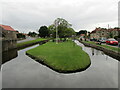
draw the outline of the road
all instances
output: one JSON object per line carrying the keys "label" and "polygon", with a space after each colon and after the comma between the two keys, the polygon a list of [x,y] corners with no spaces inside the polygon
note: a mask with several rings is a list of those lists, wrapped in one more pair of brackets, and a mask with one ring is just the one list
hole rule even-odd
{"label": "road", "polygon": [[17,43],[20,43],[28,41],[35,40],[37,38],[28,37],[27,38],[23,40],[17,41]]}
{"label": "road", "polygon": [[77,41],[75,41],[77,44],[83,48],[83,50],[87,52],[91,59],[91,65],[87,70],[80,72],[68,74],[64,74],[58,73],[45,66],[40,64],[29,57],[25,55],[25,52],[30,49],[38,46],[38,45],[31,47],[27,48],[23,50],[18,51],[18,57],[2,65],[2,87],[5,88],[117,88],[118,86],[118,61],[106,55],[102,52],[92,48],[86,47],[82,44]]}

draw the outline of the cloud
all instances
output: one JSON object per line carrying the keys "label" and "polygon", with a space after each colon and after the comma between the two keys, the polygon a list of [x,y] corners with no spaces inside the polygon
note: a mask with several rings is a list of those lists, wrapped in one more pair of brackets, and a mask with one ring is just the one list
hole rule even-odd
{"label": "cloud", "polygon": [[5,1],[1,1],[2,9],[2,11],[0,10],[2,14],[1,13],[0,15],[2,15],[2,19],[0,23],[9,25],[18,30],[22,32],[36,31],[37,30],[43,25],[47,25],[48,26],[53,23],[53,22],[56,18],[61,17],[65,19],[70,23],[72,24],[74,29],[77,31],[81,29],[86,29],[90,31],[94,29],[95,27],[99,26],[103,27],[107,27],[107,24],[110,24],[112,28],[113,27],[117,27],[118,13],[117,7],[118,5],[118,0],[104,0],[104,2],[100,0],[23,0],[3,0]]}

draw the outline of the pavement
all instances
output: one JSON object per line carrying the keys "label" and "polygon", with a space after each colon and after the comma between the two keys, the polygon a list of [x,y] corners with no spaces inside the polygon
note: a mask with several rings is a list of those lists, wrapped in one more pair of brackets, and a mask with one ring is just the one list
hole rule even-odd
{"label": "pavement", "polygon": [[28,41],[35,40],[37,38],[28,37],[27,38],[23,40],[17,41],[17,43],[20,43]]}

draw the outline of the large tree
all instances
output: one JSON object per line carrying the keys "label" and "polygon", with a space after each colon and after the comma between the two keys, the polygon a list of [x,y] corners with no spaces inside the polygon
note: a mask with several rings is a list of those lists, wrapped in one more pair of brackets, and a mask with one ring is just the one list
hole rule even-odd
{"label": "large tree", "polygon": [[41,37],[45,37],[43,38],[48,37],[49,37],[49,28],[48,30],[47,26],[41,26],[38,32],[39,32],[39,36]]}
{"label": "large tree", "polygon": [[59,37],[60,38],[64,38],[69,37],[75,34],[75,32],[71,27],[72,25],[68,23],[65,19],[61,18],[57,18],[52,25],[49,26],[49,29],[51,33],[53,36],[54,37],[56,37],[56,29]]}

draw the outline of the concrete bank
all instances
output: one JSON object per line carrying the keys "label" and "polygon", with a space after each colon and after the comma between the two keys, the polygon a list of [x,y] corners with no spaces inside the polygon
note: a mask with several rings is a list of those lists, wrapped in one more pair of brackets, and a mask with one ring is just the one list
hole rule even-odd
{"label": "concrete bank", "polygon": [[104,52],[106,54],[115,59],[119,60],[120,62],[120,52],[117,52],[103,47],[91,44],[83,42],[79,40],[79,42],[83,43],[85,46],[91,47]]}

